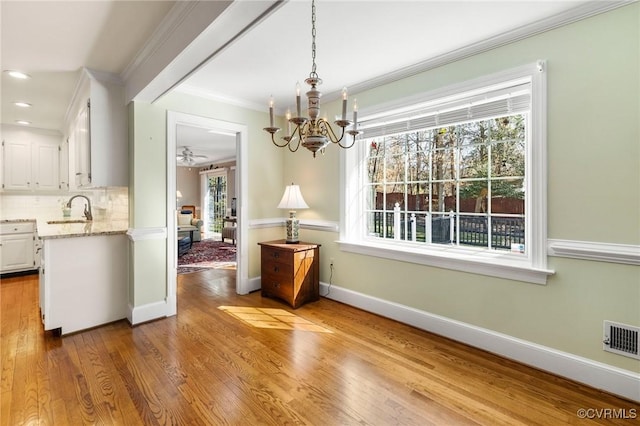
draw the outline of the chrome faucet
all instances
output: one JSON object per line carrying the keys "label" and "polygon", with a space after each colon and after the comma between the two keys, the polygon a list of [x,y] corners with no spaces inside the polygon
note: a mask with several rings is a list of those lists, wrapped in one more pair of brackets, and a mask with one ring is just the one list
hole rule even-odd
{"label": "chrome faucet", "polygon": [[87,202],[87,204],[85,204],[84,215],[88,221],[92,221],[91,203],[88,197],[87,197],[83,195],[73,195],[69,200],[66,207],[70,208],[73,200],[78,197],[80,197],[84,198]]}

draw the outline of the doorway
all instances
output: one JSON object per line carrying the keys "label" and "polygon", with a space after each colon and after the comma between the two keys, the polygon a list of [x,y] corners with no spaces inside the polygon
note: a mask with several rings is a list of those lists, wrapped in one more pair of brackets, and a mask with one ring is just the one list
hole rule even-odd
{"label": "doorway", "polygon": [[213,235],[217,236],[221,235],[224,224],[223,222],[224,218],[230,216],[230,206],[227,194],[229,193],[227,174],[226,169],[223,171],[213,171],[204,173],[202,178],[203,206],[202,218],[204,223],[203,227],[205,235]]}
{"label": "doorway", "polygon": [[234,135],[236,139],[236,186],[237,190],[236,199],[236,216],[238,220],[237,239],[237,254],[236,293],[245,295],[251,291],[248,278],[247,228],[248,169],[247,164],[248,130],[246,125],[172,111],[167,112],[167,226],[169,230],[167,242],[167,275],[168,279],[167,302],[174,315],[177,311],[176,289],[177,283],[177,221],[175,211],[175,205],[170,201],[176,198],[176,164],[177,130],[179,125],[193,126],[210,129],[211,131]]}

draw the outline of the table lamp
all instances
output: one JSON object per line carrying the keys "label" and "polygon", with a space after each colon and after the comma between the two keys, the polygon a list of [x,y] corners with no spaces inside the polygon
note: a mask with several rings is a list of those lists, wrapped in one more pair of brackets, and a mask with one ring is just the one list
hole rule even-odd
{"label": "table lamp", "polygon": [[286,243],[294,244],[299,242],[299,221],[296,217],[296,210],[309,208],[309,207],[304,200],[300,191],[299,186],[292,184],[286,187],[282,198],[278,206],[281,209],[289,209],[289,216],[285,222],[286,230]]}

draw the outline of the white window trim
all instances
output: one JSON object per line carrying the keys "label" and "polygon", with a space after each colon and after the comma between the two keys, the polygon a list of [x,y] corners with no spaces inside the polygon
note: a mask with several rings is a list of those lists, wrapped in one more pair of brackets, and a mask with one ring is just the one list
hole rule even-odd
{"label": "white window trim", "polygon": [[[501,252],[454,246],[423,245],[409,242],[386,241],[365,238],[366,220],[364,198],[359,195],[364,179],[363,173],[365,169],[359,165],[364,160],[365,144],[357,144],[353,149],[340,151],[341,180],[340,231],[339,248],[344,251],[460,271],[539,284],[546,284],[547,277],[555,272],[547,268],[547,207],[546,92],[546,62],[541,60],[534,63],[453,85],[427,93],[420,94],[368,109],[360,110],[364,121],[367,116],[417,103],[445,97],[457,93],[465,92],[519,78],[530,77],[532,99],[529,143],[527,147],[526,172],[526,200],[527,224],[525,233],[528,249],[525,257],[507,252]],[[357,169],[361,173],[349,173]]]}

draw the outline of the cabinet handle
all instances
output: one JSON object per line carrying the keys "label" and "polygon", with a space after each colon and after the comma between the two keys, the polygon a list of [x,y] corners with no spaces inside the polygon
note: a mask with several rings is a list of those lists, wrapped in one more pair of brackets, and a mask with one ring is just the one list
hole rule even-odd
{"label": "cabinet handle", "polygon": [[277,289],[281,288],[280,287],[280,283],[273,283],[273,287],[275,287]]}
{"label": "cabinet handle", "polygon": [[279,267],[276,266],[273,268],[274,272],[279,272]]}
{"label": "cabinet handle", "polygon": [[275,252],[271,255],[275,258],[279,258],[280,254],[277,252]]}

